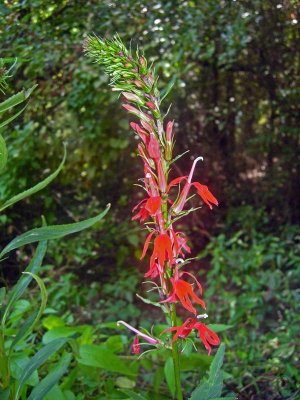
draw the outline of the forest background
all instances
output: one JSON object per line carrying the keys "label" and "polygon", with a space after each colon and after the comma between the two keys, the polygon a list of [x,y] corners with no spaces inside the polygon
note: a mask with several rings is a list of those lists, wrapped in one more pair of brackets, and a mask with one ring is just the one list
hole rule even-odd
{"label": "forest background", "polygon": [[[17,234],[40,224],[41,214],[51,223],[65,223],[93,216],[111,202],[112,209],[98,228],[85,231],[70,239],[51,244],[43,274],[49,291],[48,316],[55,315],[66,325],[87,324],[92,326],[124,319],[136,325],[153,322],[157,316],[136,297],[146,267],[139,259],[144,237],[136,223],[131,221],[131,210],[143,193],[133,185],[142,175],[142,167],[135,151],[136,139],[129,131],[128,117],[116,101],[118,95],[107,88],[108,80],[101,69],[84,56],[81,46],[85,35],[92,32],[109,37],[117,32],[126,44],[138,45],[155,64],[161,87],[169,87],[168,102],[172,104],[168,117],[175,120],[176,154],[189,150],[177,163],[178,174],[187,175],[193,158],[202,155],[205,161],[197,173],[197,179],[209,186],[221,204],[211,213],[205,208],[184,221],[184,228],[193,245],[192,253],[200,258],[193,270],[202,280],[209,303],[209,314],[213,322],[232,326],[220,334],[227,346],[225,364],[227,390],[237,392],[241,399],[296,399],[300,392],[297,384],[299,361],[296,351],[296,340],[299,318],[296,311],[300,253],[300,201],[299,92],[299,18],[296,1],[253,0],[249,1],[117,1],[26,0],[0,2],[1,57],[16,59],[7,94],[38,84],[25,111],[5,132],[9,153],[8,167],[1,175],[0,199],[5,199],[32,185],[57,167],[63,155],[63,142],[67,143],[67,161],[63,171],[53,183],[39,194],[8,210],[0,218],[0,243],[2,247]],[[13,286],[31,254],[30,247],[10,256],[1,270],[1,285]],[[28,295],[28,301],[34,302],[34,291]]]}

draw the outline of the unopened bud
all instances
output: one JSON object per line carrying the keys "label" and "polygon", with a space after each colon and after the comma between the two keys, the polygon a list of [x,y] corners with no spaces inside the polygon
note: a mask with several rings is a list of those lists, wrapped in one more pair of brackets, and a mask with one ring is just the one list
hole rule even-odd
{"label": "unopened bud", "polygon": [[167,141],[171,141],[172,139],[172,132],[174,123],[173,121],[169,121],[167,124],[166,131],[166,139]]}
{"label": "unopened bud", "polygon": [[155,110],[156,108],[155,104],[152,102],[150,101],[145,104],[150,108],[150,109]]}
{"label": "unopened bud", "polygon": [[147,64],[146,59],[142,56],[139,57],[139,62],[141,66],[146,66]]}
{"label": "unopened bud", "polygon": [[147,149],[149,156],[153,159],[159,159],[161,154],[160,153],[160,147],[158,142],[153,133],[152,135],[151,133],[149,143],[147,147]]}
{"label": "unopened bud", "polygon": [[132,93],[126,92],[122,92],[123,96],[128,100],[139,104],[141,105],[145,104],[144,103],[139,96],[136,95]]}
{"label": "unopened bud", "polygon": [[142,88],[144,87],[144,85],[141,81],[137,80],[134,80],[133,82],[137,87]]}

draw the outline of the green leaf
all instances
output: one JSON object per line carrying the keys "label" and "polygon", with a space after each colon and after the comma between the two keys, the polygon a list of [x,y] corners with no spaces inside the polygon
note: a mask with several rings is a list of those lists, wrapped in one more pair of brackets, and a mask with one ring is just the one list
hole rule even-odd
{"label": "green leaf", "polygon": [[0,137],[0,171],[1,171],[5,168],[7,161],[8,156],[6,144],[4,139],[1,134]]}
{"label": "green leaf", "polygon": [[210,324],[208,325],[207,325],[209,329],[213,330],[215,333],[219,333],[227,330],[232,328],[233,326],[234,325],[218,324]]}
{"label": "green leaf", "polygon": [[22,114],[25,109],[26,109],[27,105],[24,107],[16,113],[12,115],[12,116],[0,123],[0,129],[7,125],[15,119],[20,115]]}
{"label": "green leaf", "polygon": [[168,84],[164,90],[163,89],[161,93],[161,97],[160,101],[162,102],[168,95],[171,91],[175,83],[177,78],[176,77],[175,75]]}
{"label": "green leaf", "polygon": [[35,274],[31,272],[26,271],[22,273],[25,274],[26,274],[32,277],[37,283],[39,287],[41,296],[41,302],[39,310],[36,317],[33,322],[32,327],[36,324],[42,315],[46,307],[48,295],[47,294],[46,288],[42,279],[40,278]]}
{"label": "green leaf", "polygon": [[134,400],[148,400],[145,397],[140,394],[138,394],[128,389],[121,389],[123,390],[119,390],[123,393],[127,395],[129,399]]}
{"label": "green leaf", "polygon": [[[66,146],[64,146],[64,151],[63,160],[55,171],[42,181],[30,188],[14,196],[10,199],[0,206],[0,212],[7,208],[8,207],[31,195],[32,195],[41,190],[51,183],[57,176],[62,169],[66,159]],[[0,158],[1,156],[1,140],[0,142]],[[0,161],[0,168],[1,166],[1,159]]]}
{"label": "green leaf", "polygon": [[10,97],[1,103],[0,104],[0,113],[2,113],[7,110],[27,100],[33,91],[38,85],[35,85],[30,88],[31,89],[26,90],[22,90],[22,91]]}
{"label": "green leaf", "polygon": [[86,325],[82,326],[77,326],[71,327],[63,326],[54,328],[45,333],[43,337],[43,343],[46,344],[58,338],[65,337],[69,337],[74,335],[77,333],[83,334],[85,331],[93,329],[90,326]]}
{"label": "green leaf", "polygon": [[80,346],[79,358],[78,362],[83,365],[99,368],[106,370],[106,371],[115,372],[126,375],[136,375],[136,368],[123,361],[122,358],[116,355],[105,347],[100,345],[87,344]]}
{"label": "green leaf", "polygon": [[189,400],[212,400],[217,398],[221,396],[222,392],[223,382],[223,372],[221,369],[223,362],[224,354],[225,350],[225,346],[222,342],[211,364],[209,371],[209,376],[202,381],[200,383],[197,387],[193,392]]}
{"label": "green leaf", "polygon": [[34,325],[34,321],[35,321],[38,314],[38,310],[32,314],[22,323],[21,327],[14,338],[13,342],[12,342],[10,347],[10,351],[11,353],[13,349],[20,340],[30,331],[31,331],[31,327]]}
{"label": "green leaf", "polygon": [[60,379],[65,373],[67,370],[69,365],[72,358],[72,355],[68,353],[65,353],[60,361],[56,367],[48,373],[48,374],[44,379],[40,381],[38,385],[34,388],[29,397],[28,400],[42,400],[47,393],[57,384]]}
{"label": "green leaf", "polygon": [[33,229],[22,234],[14,239],[4,248],[0,254],[0,259],[6,254],[15,249],[31,243],[47,240],[55,239],[59,239],[67,235],[74,233],[79,232],[90,227],[100,221],[106,214],[110,207],[110,203],[104,211],[95,217],[88,219],[75,223],[60,225],[47,226]]}
{"label": "green leaf", "polygon": [[173,398],[175,396],[176,388],[175,376],[174,371],[174,367],[173,358],[171,357],[169,357],[166,361],[164,368],[164,372],[165,376],[170,392]]}
{"label": "green leaf", "polygon": [[[33,277],[27,274],[27,276],[22,276],[18,281],[11,293],[2,319],[2,326],[4,326],[8,314],[15,303],[22,295],[28,286]],[[41,241],[38,245],[35,253],[30,263],[24,272],[34,273],[35,275],[39,270],[46,252],[47,245],[47,241]]]}
{"label": "green leaf", "polygon": [[0,388],[0,400],[8,400],[9,398],[10,393],[10,389],[9,388],[3,389]]}
{"label": "green leaf", "polygon": [[59,385],[55,385],[48,393],[44,398],[44,400],[67,400],[67,399],[64,394]]}
{"label": "green leaf", "polygon": [[61,338],[51,342],[46,345],[35,354],[25,366],[22,374],[19,379],[15,397],[15,400],[19,399],[19,394],[22,387],[31,375],[43,364],[54,354],[67,342],[68,338]]}

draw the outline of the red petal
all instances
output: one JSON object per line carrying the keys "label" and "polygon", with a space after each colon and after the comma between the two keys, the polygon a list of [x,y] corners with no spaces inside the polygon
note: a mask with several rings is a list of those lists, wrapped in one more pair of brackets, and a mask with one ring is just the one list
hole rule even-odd
{"label": "red petal", "polygon": [[152,231],[147,237],[145,242],[141,258],[139,259],[143,259],[148,249],[150,241],[152,237],[155,232],[156,231]]}
{"label": "red petal", "polygon": [[199,195],[202,199],[209,207],[211,210],[212,208],[211,203],[217,206],[218,206],[218,201],[210,191],[206,185],[203,185],[198,182],[196,182],[192,183],[195,188],[196,188]]}
{"label": "red petal", "polygon": [[162,200],[161,200],[160,196],[156,196],[154,197],[150,197],[147,201],[145,207],[145,208],[150,214],[151,215],[155,215],[160,207],[161,207]]}
{"label": "red petal", "polygon": [[167,190],[167,192],[169,191],[171,187],[175,186],[182,182],[182,181],[187,179],[187,176],[183,176],[176,178],[169,183]]}
{"label": "red petal", "polygon": [[202,287],[201,285],[194,275],[188,272],[185,271],[181,273],[180,276],[184,275],[185,274],[189,275],[196,283],[198,287],[200,293],[202,296]]}

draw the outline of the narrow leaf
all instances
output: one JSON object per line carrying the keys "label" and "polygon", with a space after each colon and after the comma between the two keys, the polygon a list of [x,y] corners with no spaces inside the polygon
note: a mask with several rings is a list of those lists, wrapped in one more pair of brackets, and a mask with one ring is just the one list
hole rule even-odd
{"label": "narrow leaf", "polygon": [[42,400],[47,393],[59,382],[60,378],[64,375],[67,370],[70,363],[72,357],[70,353],[65,353],[60,361],[56,367],[51,371],[48,374],[44,379],[40,381],[38,385],[34,388],[29,397],[28,400]]}
{"label": "narrow leaf", "polygon": [[[21,326],[21,327],[14,338],[13,342],[12,342],[9,350],[10,352],[11,353],[14,348],[19,341],[26,336],[27,333],[31,331],[32,326],[34,325],[34,321],[35,321],[38,314],[38,311],[36,311],[28,317]],[[1,400],[1,396],[0,399]]]}
{"label": "narrow leaf", "polygon": [[67,342],[68,338],[62,338],[53,341],[49,343],[42,348],[33,356],[24,368],[24,370],[18,382],[17,390],[16,391],[15,400],[17,400],[19,396],[20,391],[22,387],[31,375],[54,354]]}
{"label": "narrow leaf", "polygon": [[212,362],[209,370],[209,374],[208,378],[203,379],[193,392],[191,396],[190,400],[212,400],[220,397],[222,393],[223,381],[223,372],[221,369],[223,362],[224,354],[225,350],[225,346],[222,342]]}
{"label": "narrow leaf", "polygon": [[176,77],[174,76],[163,91],[162,90],[161,97],[160,101],[162,102],[168,95],[171,91],[176,81]]}
{"label": "narrow leaf", "polygon": [[148,400],[145,397],[140,394],[138,394],[132,391],[133,390],[125,389],[121,389],[123,390],[119,390],[123,393],[128,396],[129,399],[134,400]]}
{"label": "narrow leaf", "polygon": [[[22,295],[28,286],[32,279],[32,276],[28,275],[26,276],[22,276],[18,281],[11,293],[2,319],[2,326],[4,326],[8,314],[15,303]],[[25,271],[26,272],[32,273],[36,274],[39,270],[46,252],[47,245],[47,241],[41,241],[38,245],[35,253],[31,260],[30,264],[28,266]]]}
{"label": "narrow leaf", "polygon": [[26,271],[22,273],[25,274],[26,274],[32,277],[37,283],[39,287],[41,296],[41,302],[39,310],[36,317],[33,322],[32,327],[36,324],[42,315],[46,307],[48,295],[47,294],[46,288],[42,279],[35,274],[30,272],[26,272]]}
{"label": "narrow leaf", "polygon": [[[64,147],[64,153],[63,160],[55,171],[42,181],[30,188],[14,196],[10,199],[0,206],[0,212],[7,208],[8,207],[23,199],[32,195],[41,190],[51,183],[57,176],[62,169],[66,159],[66,147]],[[1,153],[1,148],[0,151]]]}
{"label": "narrow leaf", "polygon": [[30,88],[31,89],[26,90],[22,90],[22,91],[10,97],[1,103],[0,104],[0,113],[2,113],[7,110],[19,104],[28,99],[28,98],[31,94],[33,91],[38,85],[35,85]]}
{"label": "narrow leaf", "polygon": [[5,168],[7,161],[8,156],[6,144],[4,139],[1,134],[0,137],[0,172]]}
{"label": "narrow leaf", "polygon": [[27,105],[24,107],[16,113],[7,119],[0,123],[0,129],[7,125],[15,119],[20,115],[22,114],[25,109],[26,109]]}
{"label": "narrow leaf", "polygon": [[175,396],[176,388],[175,378],[174,371],[174,367],[173,358],[169,357],[166,362],[164,368],[164,372],[165,376],[170,392],[173,398]]}
{"label": "narrow leaf", "polygon": [[79,232],[90,227],[100,221],[107,213],[110,207],[110,204],[108,204],[105,210],[101,213],[95,217],[88,219],[75,223],[60,225],[55,225],[42,227],[33,229],[22,234],[14,239],[4,248],[0,254],[0,259],[6,254],[15,249],[23,246],[27,244],[45,240],[58,239],[73,233]]}

